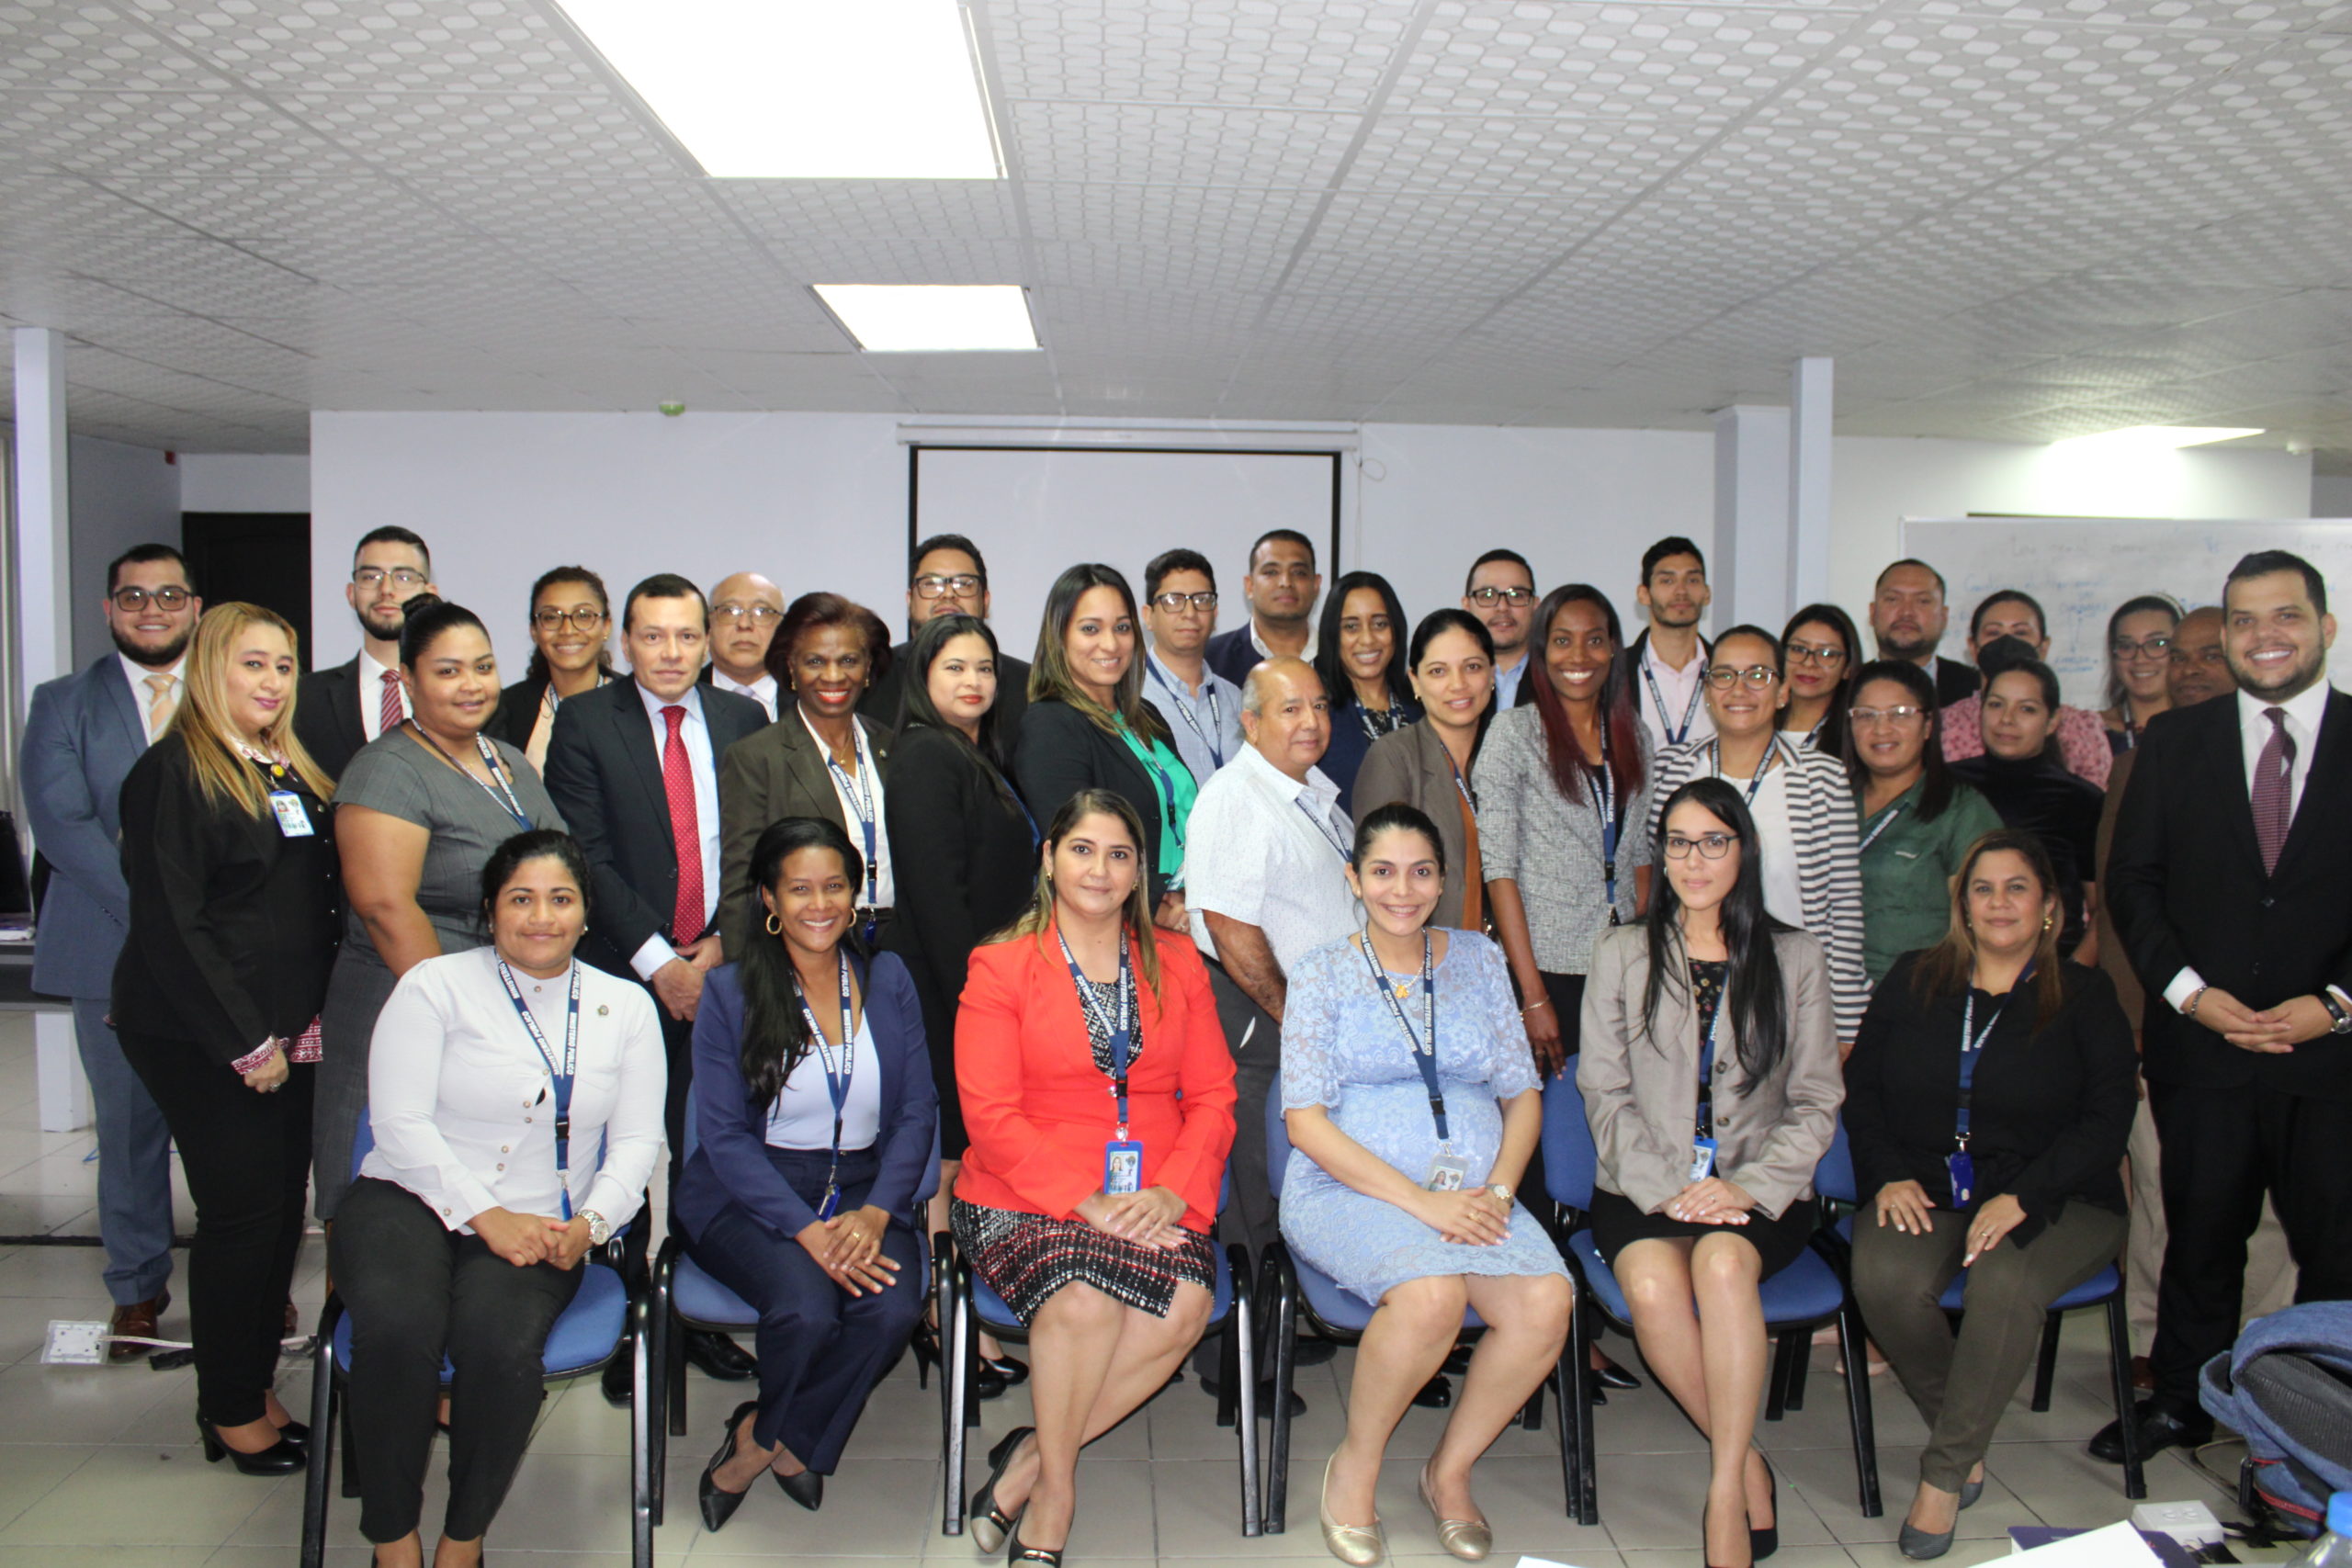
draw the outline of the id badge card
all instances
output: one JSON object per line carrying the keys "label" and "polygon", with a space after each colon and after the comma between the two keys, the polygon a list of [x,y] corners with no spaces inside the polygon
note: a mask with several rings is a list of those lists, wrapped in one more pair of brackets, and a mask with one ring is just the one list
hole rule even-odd
{"label": "id badge card", "polygon": [[300,797],[290,790],[271,791],[268,799],[283,837],[291,838],[313,836],[315,830]]}
{"label": "id badge card", "polygon": [[1717,1141],[1712,1137],[1694,1137],[1691,1148],[1691,1157],[1686,1179],[1693,1183],[1708,1179],[1713,1173],[1718,1147]]}
{"label": "id badge card", "polygon": [[1140,1172],[1144,1149],[1141,1142],[1131,1140],[1114,1140],[1105,1144],[1103,1191],[1107,1196],[1140,1191]]}
{"label": "id badge card", "polygon": [[1952,1203],[1955,1208],[1964,1208],[1973,1201],[1973,1156],[1965,1149],[1948,1154],[1946,1162],[1951,1190]]}
{"label": "id badge card", "polygon": [[1449,1151],[1442,1150],[1432,1157],[1430,1174],[1423,1185],[1425,1190],[1432,1191],[1456,1191],[1464,1190],[1467,1184],[1467,1162],[1464,1157]]}
{"label": "id badge card", "polygon": [[838,1188],[829,1185],[817,1210],[817,1218],[820,1221],[829,1221],[837,1214],[840,1205],[840,1192]]}

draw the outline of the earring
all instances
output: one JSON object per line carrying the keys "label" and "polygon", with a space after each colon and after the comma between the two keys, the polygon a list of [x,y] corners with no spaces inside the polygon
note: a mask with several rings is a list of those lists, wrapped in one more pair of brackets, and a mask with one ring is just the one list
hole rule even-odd
{"label": "earring", "polygon": [[2046,933],[2052,929],[2055,918],[2046,913],[2041,925],[2041,931]]}
{"label": "earring", "polygon": [[782,928],[780,917],[772,910],[765,919],[765,929],[769,935],[780,935]]}

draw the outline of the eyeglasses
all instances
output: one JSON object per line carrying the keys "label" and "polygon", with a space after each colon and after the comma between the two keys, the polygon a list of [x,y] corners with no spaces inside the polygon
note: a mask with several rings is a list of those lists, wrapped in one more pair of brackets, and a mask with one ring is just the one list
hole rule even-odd
{"label": "eyeglasses", "polygon": [[1758,665],[1737,671],[1725,667],[1713,667],[1705,671],[1704,677],[1708,684],[1720,691],[1728,690],[1737,682],[1744,682],[1753,688],[1763,691],[1781,679],[1780,672],[1766,666]]}
{"label": "eyeglasses", "polygon": [[2154,659],[2167,658],[2174,640],[2170,635],[2154,635],[2137,642],[2119,637],[2110,643],[2110,653],[2115,659],[2125,660],[2139,656]]}
{"label": "eyeglasses", "polygon": [[406,591],[421,588],[428,580],[424,573],[409,569],[397,569],[388,571],[379,568],[361,568],[353,571],[351,581],[356,586],[366,589],[378,589],[389,577],[397,588]]}
{"label": "eyeglasses", "polygon": [[552,608],[535,611],[531,618],[534,626],[541,631],[554,633],[569,626],[582,631],[594,631],[607,620],[607,612],[595,608],[581,608],[569,611]]}
{"label": "eyeglasses", "polygon": [[115,605],[127,614],[136,614],[143,610],[151,601],[164,612],[176,612],[186,607],[193,596],[187,589],[175,585],[167,585],[152,591],[135,586],[127,586],[117,590],[109,597]]}
{"label": "eyeglasses", "polygon": [[913,579],[913,588],[920,598],[933,600],[951,595],[961,597],[978,592],[982,587],[981,578],[973,572],[950,575],[927,574]]}
{"label": "eyeglasses", "polygon": [[1883,723],[1901,725],[1923,716],[1926,710],[1917,706],[1905,705],[1883,708],[1858,706],[1848,709],[1848,716],[1851,725],[1857,728],[1868,728]]}
{"label": "eyeglasses", "polygon": [[1198,610],[1214,611],[1219,603],[1218,593],[1214,590],[1188,593],[1173,592],[1164,592],[1154,597],[1151,601],[1152,606],[1165,613],[1173,614],[1180,613],[1188,608]]}
{"label": "eyeglasses", "polygon": [[1679,834],[1668,834],[1663,846],[1668,858],[1679,860],[1687,859],[1694,848],[1703,859],[1717,860],[1724,858],[1737,840],[1733,835],[1722,833],[1709,833],[1695,839]]}
{"label": "eyeglasses", "polygon": [[1498,603],[1507,604],[1514,608],[1523,607],[1533,602],[1536,596],[1532,589],[1524,587],[1501,588],[1487,586],[1470,590],[1467,596],[1481,608],[1493,608]]}
{"label": "eyeglasses", "polygon": [[1791,661],[1816,663],[1826,668],[1834,669],[1845,661],[1848,654],[1843,648],[1834,645],[1810,645],[1791,641],[1784,644],[1786,655]]}
{"label": "eyeglasses", "polygon": [[780,620],[783,612],[763,603],[740,604],[729,602],[711,606],[710,615],[715,619],[723,617],[737,619],[749,618],[756,626],[766,627]]}

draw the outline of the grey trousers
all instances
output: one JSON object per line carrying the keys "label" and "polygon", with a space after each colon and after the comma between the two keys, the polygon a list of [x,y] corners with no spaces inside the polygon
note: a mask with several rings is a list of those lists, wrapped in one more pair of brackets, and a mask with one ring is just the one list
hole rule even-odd
{"label": "grey trousers", "polygon": [[1856,1297],[1868,1327],[1931,1430],[1920,1461],[1920,1480],[1941,1490],[1956,1492],[1984,1454],[2000,1417],[2035,1359],[2049,1303],[2116,1260],[2127,1230],[2126,1216],[2077,1201],[2023,1247],[2004,1240],[1968,1269],[1964,1315],[1957,1335],[1938,1301],[1962,1268],[1969,1215],[1940,1210],[1930,1213],[1931,1233],[1916,1236],[1876,1223],[1875,1206],[1866,1201],[1856,1222],[1852,1270]]}
{"label": "grey trousers", "polygon": [[126,1057],[114,1032],[105,1021],[110,1006],[107,998],[75,998],[73,1008],[77,1049],[91,1094],[97,1144],[96,1182],[100,1236],[107,1260],[103,1278],[110,1297],[117,1305],[131,1305],[160,1296],[173,1271],[174,1215],[171,1174],[171,1134],[160,1108]]}

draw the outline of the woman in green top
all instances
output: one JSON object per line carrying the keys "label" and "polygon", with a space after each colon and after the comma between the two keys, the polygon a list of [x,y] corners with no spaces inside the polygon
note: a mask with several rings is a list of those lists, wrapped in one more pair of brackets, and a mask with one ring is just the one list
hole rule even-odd
{"label": "woman in green top", "polygon": [[1923,668],[1905,660],[1867,663],[1856,674],[1845,744],[1845,758],[1860,816],[1865,974],[1873,987],[1903,953],[1936,946],[1949,932],[1951,904],[1950,883],[1973,840],[2004,826],[1996,811],[1975,789],[1949,773],[1937,733],[1939,722],[1934,683]]}

